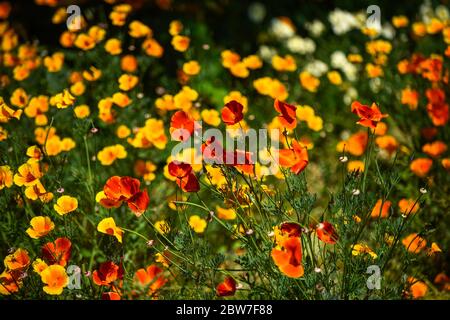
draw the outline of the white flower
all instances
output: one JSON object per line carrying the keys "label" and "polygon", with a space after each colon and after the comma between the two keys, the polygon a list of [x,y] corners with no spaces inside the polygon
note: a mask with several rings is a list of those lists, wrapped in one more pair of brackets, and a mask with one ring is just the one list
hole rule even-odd
{"label": "white flower", "polygon": [[258,23],[262,22],[262,21],[266,15],[266,9],[264,5],[262,3],[258,2],[251,3],[248,9],[248,13],[250,20],[256,23]]}
{"label": "white flower", "polygon": [[333,10],[329,15],[329,20],[331,24],[334,33],[338,35],[341,35],[346,33],[352,29],[357,28],[359,24],[356,18],[352,13],[338,9]]}
{"label": "white flower", "polygon": [[379,78],[374,78],[369,80],[369,87],[371,88],[372,92],[377,93],[381,90],[382,86],[382,82],[381,81]]}
{"label": "white flower", "polygon": [[263,60],[268,61],[270,62],[273,56],[277,54],[277,52],[274,48],[263,45],[264,46],[261,46],[259,50],[259,54]]}
{"label": "white flower", "polygon": [[344,73],[348,80],[353,81],[355,81],[357,76],[357,67],[348,61],[346,56],[345,55],[342,51],[336,51],[332,53],[331,58],[331,66],[334,68],[339,69]]}
{"label": "white flower", "polygon": [[313,60],[313,61],[307,64],[304,68],[304,70],[316,77],[320,77],[327,72],[329,68],[328,67],[325,63],[319,60]]}
{"label": "white flower", "polygon": [[389,23],[385,23],[382,28],[381,33],[381,35],[387,39],[388,39],[392,40],[395,36],[395,30],[391,24]]}
{"label": "white flower", "polygon": [[428,1],[424,1],[420,7],[419,11],[423,22],[426,24],[427,24],[430,22],[434,15],[433,9],[431,5],[430,1],[426,0]]}
{"label": "white flower", "polygon": [[339,69],[347,63],[348,63],[347,59],[345,55],[342,51],[336,51],[331,54],[331,65],[333,68],[337,68]]}
{"label": "white flower", "polygon": [[449,11],[447,7],[443,5],[440,5],[435,8],[436,17],[442,21],[448,20],[450,19],[450,15]]}
{"label": "white flower", "polygon": [[344,102],[346,105],[350,105],[353,101],[357,99],[358,95],[358,93],[356,89],[352,87],[348,88],[343,98]]}
{"label": "white flower", "polygon": [[295,30],[294,29],[291,25],[284,21],[278,18],[274,18],[271,23],[271,31],[276,37],[281,38],[287,38],[291,37],[295,34]]}
{"label": "white flower", "polygon": [[325,29],[325,25],[319,20],[315,20],[311,22],[305,24],[305,28],[315,37],[319,37],[324,31]]}
{"label": "white flower", "polygon": [[291,51],[295,53],[304,54],[312,53],[315,51],[316,47],[314,41],[308,38],[303,38],[299,36],[296,36],[289,38],[286,43],[287,48]]}

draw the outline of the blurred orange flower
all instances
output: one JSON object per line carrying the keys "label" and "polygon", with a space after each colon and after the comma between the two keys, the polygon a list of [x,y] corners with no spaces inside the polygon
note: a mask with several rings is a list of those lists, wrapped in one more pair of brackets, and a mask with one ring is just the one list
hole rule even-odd
{"label": "blurred orange flower", "polygon": [[414,253],[418,253],[424,249],[425,249],[427,242],[424,238],[420,237],[417,233],[413,233],[405,237],[402,241],[402,243],[409,252]]}
{"label": "blurred orange flower", "polygon": [[410,169],[413,173],[422,178],[426,176],[430,170],[432,166],[433,162],[431,159],[425,158],[420,158],[413,160],[410,164]]}
{"label": "blurred orange flower", "polygon": [[391,201],[379,199],[376,203],[371,212],[371,217],[374,218],[387,218],[389,215],[389,210],[391,206]]}

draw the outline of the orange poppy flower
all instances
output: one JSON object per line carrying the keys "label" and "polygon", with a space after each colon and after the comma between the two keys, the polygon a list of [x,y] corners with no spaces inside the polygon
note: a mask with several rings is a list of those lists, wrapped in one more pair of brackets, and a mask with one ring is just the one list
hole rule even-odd
{"label": "orange poppy flower", "polygon": [[294,174],[298,174],[304,170],[309,163],[307,149],[301,145],[296,140],[292,140],[292,149],[284,149],[278,151],[279,160],[279,164],[283,167],[290,168]]}
{"label": "orange poppy flower", "polygon": [[135,56],[131,55],[126,55],[122,57],[120,62],[121,68],[123,71],[128,72],[134,72],[137,70],[138,66],[138,62]]}
{"label": "orange poppy flower", "polygon": [[387,200],[386,199],[383,203],[382,199],[379,199],[376,203],[371,212],[371,217],[374,218],[387,218],[389,214],[389,210],[391,205],[391,202]]}
{"label": "orange poppy flower", "polygon": [[39,162],[34,159],[30,159],[28,162],[22,165],[18,168],[18,172],[14,176],[14,183],[18,186],[32,186],[38,183],[39,179],[43,176],[43,174],[40,169]]}
{"label": "orange poppy flower", "polygon": [[221,114],[222,120],[225,124],[229,125],[233,125],[239,122],[243,119],[243,105],[235,100],[233,100],[227,103],[226,103],[222,110]]}
{"label": "orange poppy flower", "polygon": [[339,142],[337,146],[337,151],[341,152],[345,152],[344,151],[356,156],[360,156],[364,153],[367,146],[368,140],[368,136],[367,132],[363,131],[359,131],[359,132],[352,134],[347,140]]}
{"label": "orange poppy flower", "polygon": [[190,38],[185,36],[177,35],[173,37],[171,43],[175,50],[182,52],[186,51],[189,47],[190,42]]}
{"label": "orange poppy flower", "polygon": [[432,121],[434,126],[444,126],[448,122],[449,116],[449,107],[446,101],[446,96],[444,91],[440,89],[428,89],[426,92],[426,96],[428,100],[427,109],[428,114]]}
{"label": "orange poppy flower", "polygon": [[296,115],[296,110],[297,108],[293,105],[288,104],[277,99],[275,99],[274,106],[275,110],[281,114],[278,118],[281,125],[291,130],[295,128],[297,124]]}
{"label": "orange poppy flower", "polygon": [[401,213],[407,215],[416,213],[419,209],[420,208],[419,203],[412,199],[401,199],[398,204],[398,205],[400,209]]}
{"label": "orange poppy flower", "polygon": [[113,176],[106,181],[103,191],[106,198],[102,198],[102,194],[98,195],[100,204],[108,208],[113,207],[118,207],[122,201],[125,201],[134,214],[138,217],[144,213],[148,206],[149,202],[149,198],[146,188],[144,191],[140,191],[140,180],[126,176],[125,177]]}
{"label": "orange poppy flower", "polygon": [[377,106],[374,102],[371,106],[363,105],[359,101],[354,101],[351,106],[352,113],[356,114],[361,119],[357,123],[365,127],[369,127],[370,128],[375,129],[378,123],[384,118],[388,116],[387,114],[382,114]]}
{"label": "orange poppy flower", "polygon": [[170,131],[172,139],[176,141],[185,141],[193,134],[195,126],[193,119],[184,111],[178,111],[172,115],[171,120],[170,127]]}
{"label": "orange poppy flower", "polygon": [[25,269],[30,263],[30,259],[27,251],[23,249],[19,248],[12,254],[6,256],[4,260],[4,264],[7,269],[11,271],[20,270]]}
{"label": "orange poppy flower", "polygon": [[398,143],[395,137],[389,135],[385,135],[376,138],[375,141],[379,148],[384,149],[388,153],[391,155],[398,147]]}
{"label": "orange poppy flower", "polygon": [[5,271],[0,274],[0,295],[10,295],[14,293],[18,292],[22,285],[22,281],[20,279],[20,272],[16,271]]}
{"label": "orange poppy flower", "polygon": [[191,173],[182,179],[177,180],[177,183],[183,191],[188,192],[196,192],[200,190],[200,186],[198,181],[194,173]]}
{"label": "orange poppy flower", "polygon": [[47,268],[43,270],[40,274],[42,282],[46,284],[43,288],[44,292],[51,295],[60,295],[63,291],[64,287],[66,287],[69,283],[69,278],[63,266],[57,265],[52,265]]}
{"label": "orange poppy flower", "polygon": [[283,240],[280,244],[280,248],[276,248],[272,249],[271,255],[274,262],[282,273],[289,277],[294,278],[298,278],[304,275],[304,271],[303,267],[301,263],[302,258],[302,254],[301,241],[299,237],[291,237]]}
{"label": "orange poppy flower", "polygon": [[419,281],[419,280],[413,277],[409,277],[408,280],[408,284],[410,285],[409,290],[409,292],[415,300],[422,297],[425,296],[428,290],[428,286],[423,281]]}
{"label": "orange poppy flower", "polygon": [[50,265],[58,264],[62,266],[66,266],[70,258],[71,254],[71,242],[69,239],[62,237],[64,238],[57,238],[54,242],[50,242],[42,246],[42,254],[46,262]]}
{"label": "orange poppy flower", "polygon": [[117,201],[126,201],[139,191],[140,187],[140,181],[134,178],[125,176],[125,177],[114,176],[109,178],[105,184],[103,190],[105,194],[109,199]]}
{"label": "orange poppy flower", "polygon": [[190,174],[192,170],[192,166],[189,164],[181,162],[173,161],[168,165],[169,174],[179,179],[181,179],[185,177],[189,174]]}
{"label": "orange poppy flower", "polygon": [[422,151],[428,155],[432,157],[438,157],[443,153],[447,151],[447,144],[442,141],[436,141],[434,142],[425,144],[422,148]]}
{"label": "orange poppy flower", "polygon": [[425,249],[427,242],[424,238],[420,237],[417,233],[413,233],[405,237],[402,241],[402,243],[409,252],[414,253],[418,253],[424,249]]}
{"label": "orange poppy flower", "polygon": [[30,224],[31,227],[26,230],[26,232],[31,238],[36,239],[37,239],[46,235],[51,231],[53,230],[55,226],[54,224],[49,217],[45,216],[36,216],[31,219]]}
{"label": "orange poppy flower", "polygon": [[66,214],[76,210],[78,207],[78,201],[76,198],[66,195],[64,195],[59,198],[58,198],[57,202],[54,206],[55,211],[60,215],[62,216]]}
{"label": "orange poppy flower", "polygon": [[108,217],[108,218],[103,219],[98,223],[97,227],[97,231],[110,235],[114,236],[121,244],[122,242],[123,231],[120,227],[116,226],[116,224],[113,218],[112,217]]}
{"label": "orange poppy flower", "polygon": [[419,94],[416,90],[412,90],[408,88],[406,88],[402,90],[401,95],[401,103],[404,104],[408,105],[411,110],[413,110],[417,109],[418,104],[419,100]]}
{"label": "orange poppy flower", "polygon": [[137,217],[141,216],[146,210],[150,201],[147,190],[146,189],[143,191],[141,191],[132,196],[127,202],[128,207],[130,208]]}
{"label": "orange poppy flower", "polygon": [[123,275],[123,271],[122,267],[117,265],[113,261],[108,261],[100,264],[98,270],[93,271],[92,278],[95,284],[101,286],[110,286],[112,282],[113,282],[119,279],[122,279]]}
{"label": "orange poppy flower", "polygon": [[162,275],[163,271],[162,269],[155,265],[149,265],[146,269],[142,268],[136,271],[135,278],[138,282],[141,285],[149,288],[148,295],[154,295],[168,280]]}
{"label": "orange poppy flower", "polygon": [[102,295],[102,300],[121,300],[121,296],[118,293],[114,292],[104,292]]}
{"label": "orange poppy flower", "polygon": [[218,284],[217,288],[216,286],[216,291],[217,295],[222,297],[225,296],[232,296],[235,294],[236,290],[236,281],[231,277],[226,277],[222,283]]}
{"label": "orange poppy flower", "polygon": [[0,190],[1,190],[6,187],[6,188],[10,188],[12,186],[13,182],[13,172],[9,166],[0,166]]}
{"label": "orange poppy flower", "polygon": [[283,236],[288,237],[300,237],[302,231],[301,227],[298,223],[292,222],[283,222],[280,226],[280,230]]}
{"label": "orange poppy flower", "polygon": [[413,160],[410,165],[410,170],[419,177],[423,178],[427,175],[430,170],[432,166],[433,162],[431,159],[425,158],[420,158]]}
{"label": "orange poppy flower", "polygon": [[195,175],[192,171],[192,166],[189,164],[177,161],[172,161],[168,166],[169,170],[169,174],[177,179],[177,184],[183,191],[188,192],[195,192],[199,191],[200,187],[199,183]]}
{"label": "orange poppy flower", "polygon": [[319,239],[324,242],[328,244],[334,244],[337,242],[338,238],[336,231],[331,223],[325,221],[323,222],[318,224],[316,228],[316,232]]}

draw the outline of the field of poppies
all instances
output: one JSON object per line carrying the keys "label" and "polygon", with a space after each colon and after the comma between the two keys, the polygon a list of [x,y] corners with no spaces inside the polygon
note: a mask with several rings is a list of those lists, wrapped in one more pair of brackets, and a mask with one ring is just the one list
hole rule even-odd
{"label": "field of poppies", "polygon": [[108,300],[149,299],[450,299],[450,155],[449,150],[450,10],[449,1],[410,1],[406,3],[358,1],[285,1],[228,1],[140,0],[66,1],[60,0],[0,1],[0,259],[0,299],[104,299]]}

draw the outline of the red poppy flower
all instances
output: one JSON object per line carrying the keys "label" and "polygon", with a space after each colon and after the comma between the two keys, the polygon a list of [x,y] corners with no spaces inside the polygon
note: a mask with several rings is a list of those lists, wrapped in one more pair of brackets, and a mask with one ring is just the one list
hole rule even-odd
{"label": "red poppy flower", "polygon": [[281,249],[277,248],[272,249],[271,255],[274,262],[282,273],[289,277],[293,278],[297,278],[303,276],[304,270],[301,262],[302,258],[302,254],[301,241],[299,237],[291,237],[285,239],[280,243]]}
{"label": "red poppy flower", "polygon": [[125,176],[125,177],[114,176],[109,178],[106,183],[103,190],[105,194],[110,200],[121,201],[127,200],[137,193],[140,188],[140,181],[134,178]]}
{"label": "red poppy flower", "polygon": [[200,186],[198,181],[195,175],[192,171],[192,166],[186,163],[175,161],[173,161],[168,165],[169,169],[169,174],[177,178],[176,182],[181,189],[186,192],[196,192],[200,190]]}
{"label": "red poppy flower", "polygon": [[138,218],[140,216],[144,213],[148,206],[150,200],[146,189],[137,193],[128,200],[127,203],[128,206]]}
{"label": "red poppy flower", "polygon": [[216,289],[216,292],[218,296],[232,296],[235,294],[236,290],[236,281],[231,277],[226,277],[223,282],[218,285]]}
{"label": "red poppy flower", "polygon": [[370,128],[375,129],[378,123],[384,118],[388,116],[387,114],[382,114],[377,106],[374,102],[371,106],[363,105],[359,101],[354,101],[351,106],[352,113],[356,114],[361,119],[357,123],[365,127],[369,127]]}
{"label": "red poppy flower", "polygon": [[309,162],[308,156],[307,149],[299,144],[296,140],[292,140],[292,149],[284,149],[278,151],[279,160],[279,164],[283,167],[290,168],[294,174],[298,174],[305,169]]}
{"label": "red poppy flower", "polygon": [[54,242],[50,242],[42,246],[42,254],[44,258],[49,265],[58,264],[62,266],[66,266],[70,258],[71,254],[71,242],[69,239],[62,237],[64,238],[57,238]]}
{"label": "red poppy flower", "polygon": [[277,99],[276,99],[274,103],[274,107],[276,111],[280,113],[280,115],[278,118],[281,124],[282,125],[288,129],[293,129],[295,128],[297,124],[296,115],[296,107],[293,105],[288,104]]}
{"label": "red poppy flower", "polygon": [[239,122],[243,119],[243,105],[238,102],[234,100],[233,100],[225,104],[225,105],[222,110],[221,116],[224,123],[228,125],[233,125]]}
{"label": "red poppy flower", "polygon": [[427,109],[428,114],[430,118],[435,126],[444,126],[448,122],[449,116],[449,107],[445,99],[445,92],[440,89],[428,89],[426,92],[426,96],[428,100]]}
{"label": "red poppy flower", "polygon": [[177,183],[183,191],[188,192],[196,192],[200,190],[200,186],[197,178],[196,177],[194,173],[190,173],[186,177],[177,180]]}
{"label": "red poppy flower", "polygon": [[292,222],[283,222],[280,227],[280,232],[281,230],[282,234],[288,237],[300,237],[301,233],[301,227],[298,223]]}
{"label": "red poppy flower", "polygon": [[334,244],[338,241],[338,236],[332,224],[328,222],[324,221],[324,222],[318,224],[316,230],[318,238],[322,241],[328,244]]}
{"label": "red poppy flower", "polygon": [[106,197],[107,198],[100,199],[99,202],[103,207],[108,209],[113,208],[117,208],[121,206],[122,202],[122,201],[113,200]]}
{"label": "red poppy flower", "polygon": [[171,116],[170,130],[171,136],[173,140],[178,141],[185,141],[193,134],[195,125],[193,120],[186,112],[182,111],[178,111]]}
{"label": "red poppy flower", "polygon": [[207,163],[214,164],[222,164],[226,161],[224,161],[225,153],[223,148],[220,142],[216,140],[216,136],[212,136],[209,138],[202,144],[201,149],[203,158]]}
{"label": "red poppy flower", "polygon": [[113,282],[119,279],[122,279],[123,275],[123,271],[122,267],[117,265],[113,261],[108,261],[101,264],[98,269],[93,272],[92,277],[94,283],[100,286],[110,286],[112,282]]}
{"label": "red poppy flower", "polygon": [[121,300],[121,298],[119,294],[115,292],[104,292],[102,295],[102,300]]}
{"label": "red poppy flower", "polygon": [[192,166],[190,164],[176,161],[171,161],[168,166],[168,170],[170,175],[179,179],[183,178],[190,174],[192,170]]}
{"label": "red poppy flower", "polygon": [[119,207],[122,202],[126,202],[128,206],[133,212],[138,217],[144,213],[148,206],[149,202],[149,198],[147,190],[141,191],[140,188],[140,180],[126,176],[125,177],[113,176],[107,180],[103,190],[106,198],[100,200],[100,204],[107,208],[115,207]]}

